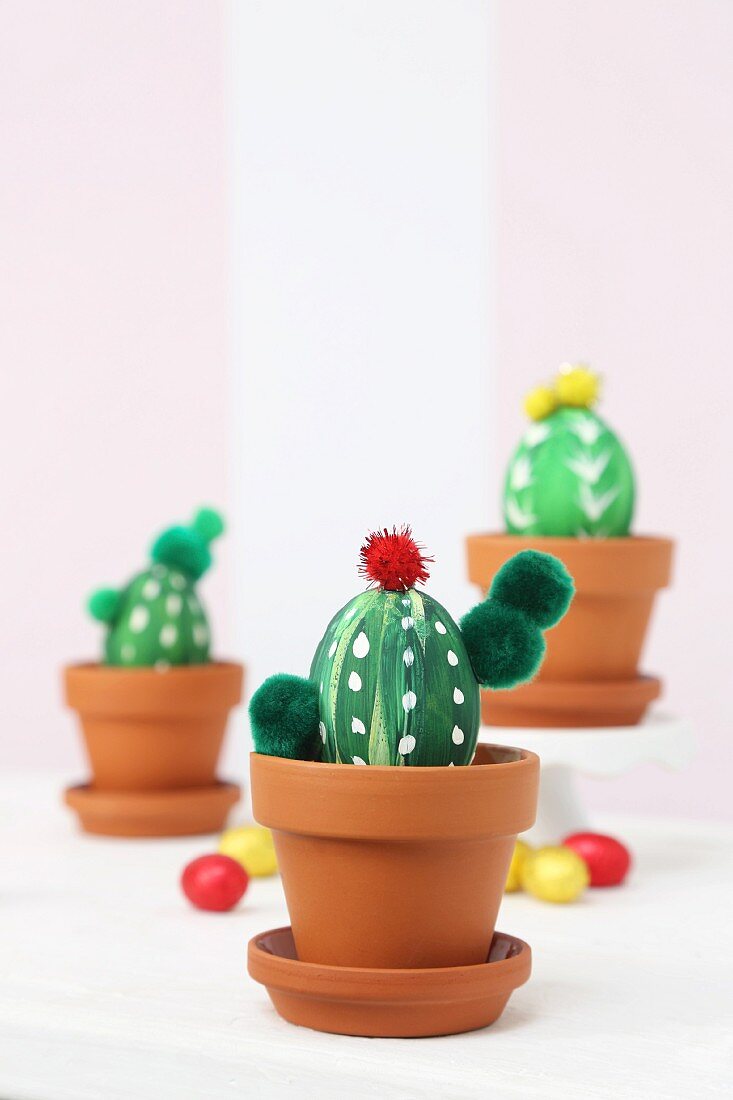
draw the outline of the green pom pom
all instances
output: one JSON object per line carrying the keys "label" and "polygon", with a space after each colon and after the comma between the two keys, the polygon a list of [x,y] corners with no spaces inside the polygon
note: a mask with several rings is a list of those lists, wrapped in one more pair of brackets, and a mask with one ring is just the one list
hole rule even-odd
{"label": "green pom pom", "polygon": [[195,580],[201,577],[211,565],[212,559],[207,544],[194,528],[175,526],[164,531],[153,544],[151,554],[152,560],[170,567],[178,568]]}
{"label": "green pom pom", "polygon": [[87,602],[87,608],[92,617],[96,620],[110,625],[117,616],[121,600],[121,594],[118,590],[110,588],[101,588],[92,593]]}
{"label": "green pom pom", "polygon": [[496,600],[487,599],[468,612],[461,621],[462,634],[476,677],[482,686],[493,689],[509,689],[532,678],[540,668],[545,650],[545,642],[541,631],[521,612]]}
{"label": "green pom pom", "polygon": [[204,541],[208,544],[222,535],[225,529],[224,521],[222,515],[214,509],[208,508],[201,508],[196,514],[192,522],[192,527]]}
{"label": "green pom pom", "polygon": [[492,599],[522,612],[538,627],[545,630],[557,624],[567,611],[574,594],[574,582],[563,563],[552,555],[533,550],[523,550],[504,564],[494,578],[489,594]]}
{"label": "green pom pom", "polygon": [[301,760],[314,760],[320,753],[321,742],[319,731],[319,695],[318,686],[310,680],[287,674],[277,674],[268,678],[253,695],[249,709],[255,748],[258,753]]}

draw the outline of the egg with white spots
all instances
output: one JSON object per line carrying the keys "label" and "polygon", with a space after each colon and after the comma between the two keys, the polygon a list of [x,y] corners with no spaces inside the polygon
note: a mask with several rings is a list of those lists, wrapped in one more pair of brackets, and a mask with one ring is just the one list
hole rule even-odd
{"label": "egg with white spots", "polygon": [[[321,757],[324,762],[411,766],[445,766],[471,763],[479,727],[479,690],[459,628],[445,608],[425,593],[414,588],[397,592],[373,587],[354,598],[332,618],[317,649],[310,670],[310,678],[318,687],[319,720],[327,730]],[[462,741],[456,741],[450,730],[461,729]]]}

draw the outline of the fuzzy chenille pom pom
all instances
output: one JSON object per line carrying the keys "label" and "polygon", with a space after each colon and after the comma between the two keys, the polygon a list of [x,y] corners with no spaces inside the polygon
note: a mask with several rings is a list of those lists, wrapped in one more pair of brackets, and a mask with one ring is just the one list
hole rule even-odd
{"label": "fuzzy chenille pom pom", "polygon": [[477,679],[482,686],[496,690],[512,688],[532,678],[540,668],[545,650],[545,641],[541,631],[522,611],[490,598],[477,605],[463,617],[460,624],[464,641]]}
{"label": "fuzzy chenille pom pom", "polygon": [[117,616],[121,601],[121,594],[118,590],[110,588],[101,588],[92,593],[87,602],[87,607],[91,616],[98,621],[107,624],[111,624]]}
{"label": "fuzzy chenille pom pom", "polygon": [[489,593],[490,598],[524,613],[539,629],[546,630],[557,624],[567,611],[574,594],[574,582],[563,563],[553,555],[533,550],[523,550],[504,564],[494,577]]}
{"label": "fuzzy chenille pom pom", "polygon": [[277,674],[268,678],[255,693],[250,703],[249,711],[255,748],[260,754],[312,761],[320,754],[321,742],[319,731],[319,696],[318,685],[307,679],[288,674]]}

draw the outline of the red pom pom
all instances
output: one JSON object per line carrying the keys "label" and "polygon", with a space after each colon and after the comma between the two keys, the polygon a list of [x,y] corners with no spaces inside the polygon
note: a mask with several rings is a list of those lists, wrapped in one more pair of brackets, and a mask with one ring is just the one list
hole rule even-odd
{"label": "red pom pom", "polygon": [[409,526],[404,525],[399,531],[394,526],[391,532],[386,528],[382,531],[370,533],[360,552],[359,573],[388,590],[397,591],[410,589],[416,582],[425,583],[430,576],[426,564],[434,560],[421,554],[422,549],[414,540]]}
{"label": "red pom pom", "polygon": [[186,897],[196,908],[212,911],[226,911],[234,907],[245,893],[249,882],[249,877],[243,867],[232,858],[219,854],[210,854],[195,859],[186,866],[181,877],[181,886]]}
{"label": "red pom pom", "polygon": [[573,849],[587,864],[590,876],[590,886],[595,887],[620,885],[624,881],[631,864],[631,857],[627,848],[619,841],[609,835],[592,833],[576,833],[565,838],[563,845]]}

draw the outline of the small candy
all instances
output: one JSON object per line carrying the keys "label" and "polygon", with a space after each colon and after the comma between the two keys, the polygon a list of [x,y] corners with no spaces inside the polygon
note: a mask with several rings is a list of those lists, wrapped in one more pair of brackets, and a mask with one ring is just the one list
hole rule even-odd
{"label": "small candy", "polygon": [[527,857],[532,850],[528,844],[522,840],[518,839],[515,844],[505,886],[505,892],[517,892],[521,887],[521,875],[523,867]]}
{"label": "small candy", "polygon": [[186,866],[181,877],[181,887],[188,900],[196,907],[203,910],[224,912],[233,908],[246,892],[249,878],[243,867],[235,860],[226,855],[210,854],[195,859]]}
{"label": "small candy", "polygon": [[521,873],[521,883],[524,889],[539,899],[555,903],[565,903],[574,901],[581,895],[589,881],[588,869],[583,859],[569,847],[544,847],[529,853],[524,862]]}
{"label": "small candy", "polygon": [[249,876],[256,877],[265,877],[277,873],[278,868],[272,835],[269,829],[259,826],[244,826],[226,830],[221,836],[218,848],[219,852],[232,858],[242,865]]}
{"label": "small candy", "polygon": [[619,841],[608,835],[593,833],[576,833],[565,838],[563,844],[577,853],[587,864],[590,877],[590,885],[594,887],[619,885],[624,881],[631,864],[631,857],[628,849]]}

